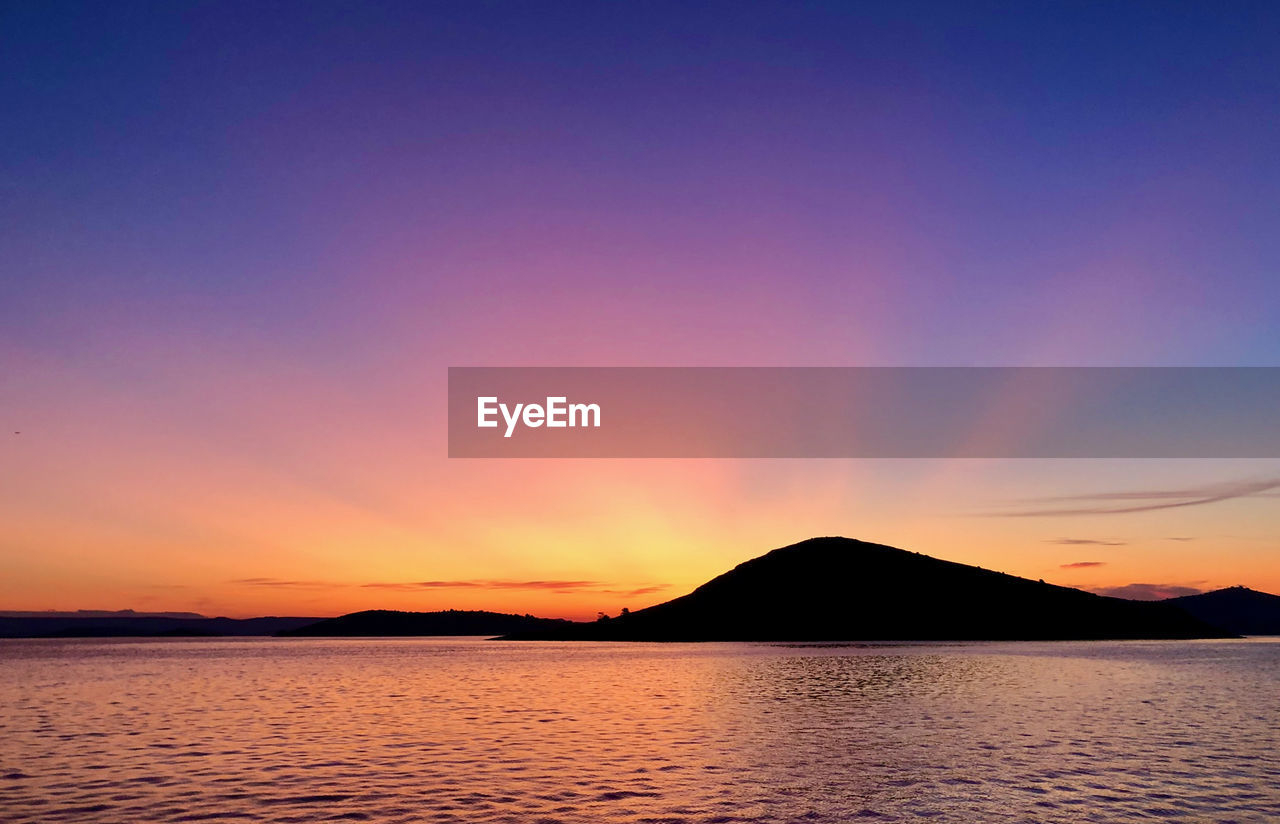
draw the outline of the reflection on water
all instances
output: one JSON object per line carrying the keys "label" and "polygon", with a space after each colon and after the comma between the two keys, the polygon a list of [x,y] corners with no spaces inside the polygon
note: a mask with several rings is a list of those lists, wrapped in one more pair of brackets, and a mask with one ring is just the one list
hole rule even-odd
{"label": "reflection on water", "polygon": [[15,822],[265,821],[654,822],[938,821],[955,822],[1280,821],[1280,641],[915,646],[805,646],[505,643],[474,640],[237,640],[0,641],[0,820]]}

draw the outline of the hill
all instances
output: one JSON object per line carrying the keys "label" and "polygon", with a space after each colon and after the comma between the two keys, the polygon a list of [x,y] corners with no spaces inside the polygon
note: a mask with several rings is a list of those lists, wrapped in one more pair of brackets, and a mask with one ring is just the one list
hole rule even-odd
{"label": "hill", "polygon": [[385,610],[368,610],[321,621],[278,633],[287,636],[449,636],[475,635],[492,636],[521,632],[554,632],[573,623],[562,619],[550,619],[482,611],[451,610],[434,612],[408,612]]}
{"label": "hill", "polygon": [[114,610],[98,610],[80,609],[72,611],[47,610],[43,611],[28,611],[0,610],[0,618],[114,618],[118,617],[135,618],[155,617],[160,618],[199,619],[208,617],[198,613],[188,612],[140,612],[132,609]]}
{"label": "hill", "polygon": [[1211,638],[1230,635],[1168,603],[1121,600],[942,560],[887,546],[838,537],[816,538],[776,550],[742,564],[681,597],[630,614],[587,624],[568,624],[544,631],[510,633],[509,639],[823,641],[874,640],[1017,640]]}
{"label": "hill", "polygon": [[0,616],[0,637],[139,637],[162,636],[265,636],[314,623],[322,619],[311,617],[265,617],[244,619],[196,617],[192,618],[145,615],[109,614],[88,617],[76,614],[59,615],[55,614],[16,616]]}
{"label": "hill", "polygon": [[1178,597],[1162,602],[1179,607],[1196,618],[1235,634],[1246,635],[1280,635],[1280,597],[1241,586],[1237,586],[1195,595]]}

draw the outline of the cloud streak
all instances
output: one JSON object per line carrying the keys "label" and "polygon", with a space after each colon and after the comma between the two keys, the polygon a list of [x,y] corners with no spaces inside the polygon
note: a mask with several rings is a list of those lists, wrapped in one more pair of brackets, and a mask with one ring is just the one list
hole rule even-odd
{"label": "cloud streak", "polygon": [[362,583],[282,579],[266,577],[251,577],[227,581],[232,585],[271,588],[315,590],[324,589],[359,588],[406,592],[416,592],[449,589],[549,591],[556,593],[568,593],[579,592],[631,597],[656,593],[670,588],[667,584],[647,585],[631,589],[617,588],[616,584],[587,580],[533,580],[477,579],[443,580],[408,582],[376,582]]}
{"label": "cloud streak", "polygon": [[601,594],[606,594],[626,596],[630,597],[657,593],[668,589],[670,585],[664,584],[647,586],[629,590],[600,590]]}
{"label": "cloud streak", "polygon": [[571,580],[541,580],[521,581],[494,579],[476,579],[474,580],[445,580],[414,582],[378,582],[362,584],[361,587],[407,591],[456,588],[467,588],[501,590],[538,590],[569,591],[591,589],[606,585],[595,581]]}
{"label": "cloud streak", "polygon": [[263,577],[251,577],[232,580],[228,582],[235,585],[292,589],[326,589],[343,586],[343,585],[330,582],[309,580],[294,580]]}
{"label": "cloud streak", "polygon": [[1072,545],[1121,546],[1126,545],[1126,542],[1118,541],[1109,541],[1092,539],[1074,538],[1061,538],[1047,541],[1045,542],[1062,545]]}
{"label": "cloud streak", "polygon": [[1080,561],[1060,565],[1062,569],[1090,568],[1104,566],[1106,562],[1090,561]]}
{"label": "cloud streak", "polygon": [[1280,489],[1280,478],[1268,478],[1259,480],[1234,481],[1181,489],[1102,493],[1034,499],[1031,503],[1042,504],[1059,504],[1055,506],[1041,507],[988,514],[1001,517],[1033,517],[1125,514],[1206,505],[1237,499],[1253,497],[1274,497],[1273,490]]}

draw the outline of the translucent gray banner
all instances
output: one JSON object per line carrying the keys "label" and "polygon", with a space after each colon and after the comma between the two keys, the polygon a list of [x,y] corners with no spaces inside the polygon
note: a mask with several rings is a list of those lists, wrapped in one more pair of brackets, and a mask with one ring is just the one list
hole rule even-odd
{"label": "translucent gray banner", "polygon": [[449,456],[465,458],[1280,458],[1280,367],[1107,368],[1087,367],[450,367],[449,372]]}

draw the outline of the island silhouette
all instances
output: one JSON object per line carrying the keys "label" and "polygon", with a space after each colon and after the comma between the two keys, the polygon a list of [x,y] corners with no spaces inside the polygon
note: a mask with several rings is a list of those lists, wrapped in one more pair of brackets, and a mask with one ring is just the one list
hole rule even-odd
{"label": "island silhouette", "polygon": [[30,613],[0,612],[0,637],[211,636],[275,635],[297,637],[493,636],[506,640],[693,641],[868,641],[1181,639],[1280,634],[1280,597],[1239,586],[1161,601],[1138,601],[1104,596],[936,558],[890,546],[840,537],[821,537],[780,548],[743,563],[679,598],[591,623],[468,609],[419,612],[368,610],[335,617],[210,618],[189,613],[146,614],[123,612]]}
{"label": "island silhouette", "polygon": [[841,537],[822,537],[781,548],[741,564],[683,596],[615,618],[505,635],[506,639],[694,641],[1010,640],[1178,639],[1231,637],[1236,634],[1208,623],[1173,604],[1117,599],[936,558],[888,546]]}
{"label": "island silhouette", "polygon": [[37,612],[14,612],[0,613],[0,637],[188,637],[255,636],[274,635],[283,631],[312,624],[322,620],[318,617],[261,617],[238,619],[223,617],[207,617],[192,613],[164,613],[156,614],[134,613],[130,610],[117,611]]}
{"label": "island silhouette", "polygon": [[445,636],[482,635],[489,636],[525,632],[554,632],[574,623],[564,619],[551,619],[484,611],[447,610],[434,612],[410,612],[387,610],[368,610],[349,614],[277,633],[284,636],[322,636],[337,637],[360,636]]}
{"label": "island silhouette", "polygon": [[1280,635],[1280,596],[1257,591],[1243,586],[1236,586],[1199,594],[1172,598],[1164,602],[1177,606],[1200,620],[1239,635]]}

